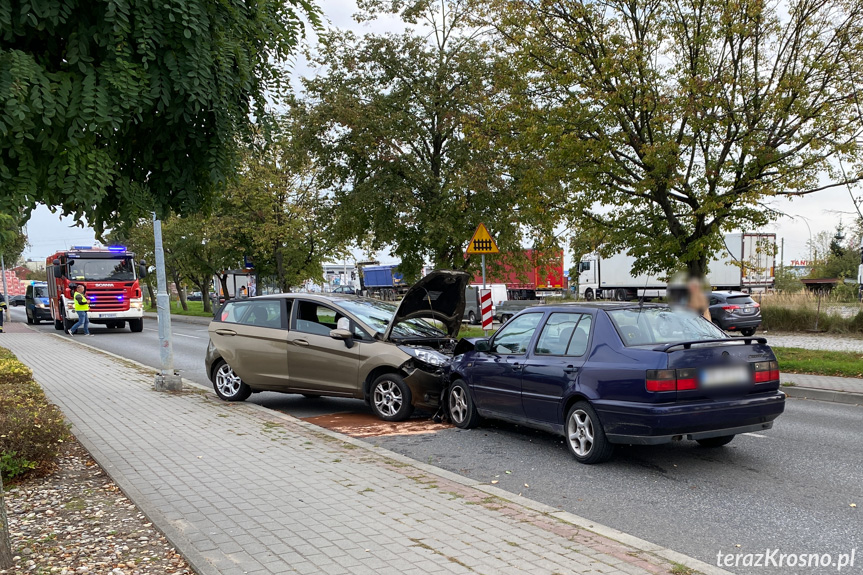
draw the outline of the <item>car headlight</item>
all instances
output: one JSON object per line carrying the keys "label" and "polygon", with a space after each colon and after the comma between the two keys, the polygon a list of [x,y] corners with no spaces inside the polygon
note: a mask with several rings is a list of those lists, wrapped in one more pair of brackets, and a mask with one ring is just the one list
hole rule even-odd
{"label": "car headlight", "polygon": [[35,304],[35,307],[44,309],[45,308],[47,307],[46,304],[42,303],[39,303]]}
{"label": "car headlight", "polygon": [[406,346],[398,346],[401,350],[422,362],[432,366],[443,366],[449,359],[449,357],[430,348],[421,348]]}

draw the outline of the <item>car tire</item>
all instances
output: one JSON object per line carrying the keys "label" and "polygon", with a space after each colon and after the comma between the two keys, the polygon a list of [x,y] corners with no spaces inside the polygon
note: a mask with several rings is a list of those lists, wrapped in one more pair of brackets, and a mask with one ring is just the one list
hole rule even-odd
{"label": "car tire", "polygon": [[628,295],[626,289],[616,289],[614,292],[614,300],[619,302],[623,302],[628,301]]}
{"label": "car tire", "polygon": [[37,317],[33,319],[33,323],[36,325],[40,325],[41,324],[41,320]]}
{"label": "car tire", "polygon": [[479,421],[479,416],[467,386],[463,380],[458,379],[453,382],[447,394],[447,409],[452,423],[458,427],[464,429],[468,429],[476,426]]}
{"label": "car tire", "polygon": [[55,330],[62,331],[64,330],[64,324],[62,320],[54,320],[54,326]]}
{"label": "car tire", "polygon": [[31,325],[34,324],[34,319],[30,316],[28,314],[27,319],[27,323]]}
{"label": "car tire", "polygon": [[68,332],[70,329],[76,322],[71,320],[65,319],[64,318],[63,325],[63,331]]}
{"label": "car tire", "polygon": [[143,319],[132,319],[128,321],[131,332],[143,332]]}
{"label": "car tire", "polygon": [[595,297],[595,295],[593,289],[589,288],[585,290],[584,297],[586,301],[594,301]]}
{"label": "car tire", "polygon": [[370,390],[370,405],[374,413],[381,419],[385,421],[402,421],[408,418],[413,411],[411,391],[400,375],[393,373],[389,373],[379,376],[372,384]]}
{"label": "car tire", "polygon": [[586,464],[600,463],[609,459],[613,455],[614,446],[608,440],[596,413],[590,404],[584,400],[574,404],[568,411],[565,428],[565,441],[571,453],[578,462]]}
{"label": "car tire", "polygon": [[475,325],[479,322],[476,321],[476,314],[472,311],[470,311],[468,315],[468,323],[471,325]]}
{"label": "car tire", "polygon": [[735,435],[729,435],[727,436],[713,437],[711,438],[696,440],[699,445],[706,448],[715,448],[723,446],[729,443],[734,439]]}
{"label": "car tire", "polygon": [[756,332],[756,328],[745,328],[747,329],[742,329],[740,330],[741,334],[745,337],[749,337],[753,336]]}
{"label": "car tire", "polygon": [[212,380],[215,392],[220,399],[231,402],[238,402],[243,401],[251,395],[252,391],[250,387],[242,381],[240,377],[234,373],[231,367],[223,360],[219,360],[212,370]]}

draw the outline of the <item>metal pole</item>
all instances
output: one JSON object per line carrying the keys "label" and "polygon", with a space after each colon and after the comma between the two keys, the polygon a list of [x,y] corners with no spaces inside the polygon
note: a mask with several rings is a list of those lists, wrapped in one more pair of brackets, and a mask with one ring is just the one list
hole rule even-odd
{"label": "metal pole", "polygon": [[167,289],[167,284],[162,237],[161,223],[154,211],[153,216],[154,237],[155,243],[154,248],[157,277],[157,298],[158,326],[160,346],[160,373],[155,376],[155,389],[162,391],[178,391],[182,389],[182,382],[180,377],[175,374],[173,366],[173,356],[170,308],[170,301]]}
{"label": "metal pole", "polygon": [[[485,254],[481,254],[482,276],[482,287],[484,291],[486,288],[486,269]],[[484,335],[488,338],[488,330],[484,330]],[[480,316],[482,317],[482,311],[480,308]],[[482,318],[481,320],[482,323]]]}
{"label": "metal pole", "polygon": [[6,302],[7,306],[7,310],[6,317],[3,319],[7,322],[11,322],[11,313],[8,313],[8,311],[11,307],[9,300],[7,284],[5,264],[5,260],[2,254],[0,254],[0,270],[2,270],[2,284],[4,301]]}

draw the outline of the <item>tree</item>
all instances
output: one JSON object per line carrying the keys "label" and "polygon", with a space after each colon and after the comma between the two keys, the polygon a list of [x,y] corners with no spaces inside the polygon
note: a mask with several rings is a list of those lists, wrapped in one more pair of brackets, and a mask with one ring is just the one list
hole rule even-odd
{"label": "tree", "polygon": [[296,107],[276,121],[274,133],[267,138],[260,137],[246,153],[244,162],[237,180],[227,188],[214,216],[211,228],[214,232],[210,241],[235,247],[235,262],[245,257],[251,258],[257,274],[274,277],[277,285],[284,292],[310,278],[322,277],[322,264],[325,258],[339,256],[338,243],[333,237],[329,215],[330,202],[319,188],[319,166],[313,162],[303,137],[307,119],[300,108]]}
{"label": "tree", "polygon": [[17,218],[11,215],[0,213],[0,251],[7,266],[12,267],[17,263],[27,245],[27,237],[21,227]]}
{"label": "tree", "polygon": [[251,115],[263,119],[266,109],[285,89],[284,64],[296,48],[303,32],[303,18],[318,27],[319,11],[309,0],[259,0],[255,2],[194,0],[132,0],[125,2],[66,0],[8,0],[0,3],[0,179],[0,203],[30,211],[39,201],[94,226],[97,232],[153,211],[165,216],[170,210],[193,214],[208,206],[215,191],[235,172],[237,139],[247,133]]}
{"label": "tree", "polygon": [[523,70],[511,88],[519,101],[512,111],[518,122],[514,128],[523,150],[543,150],[557,169],[547,173],[568,183],[565,194],[551,199],[574,234],[575,257],[597,248],[607,254],[625,249],[636,258],[634,272],[668,272],[680,268],[704,276],[710,258],[721,246],[724,231],[758,228],[775,215],[762,204],[767,198],[799,196],[861,180],[861,148],[857,143],[862,127],[857,88],[863,78],[863,3],[840,0],[791,0],[787,2],[700,0],[487,0],[476,16],[497,29],[512,60]]}
{"label": "tree", "polygon": [[504,96],[494,82],[507,74],[506,61],[497,59],[490,37],[467,23],[468,3],[464,0],[359,0],[358,21],[372,20],[382,13],[396,14],[413,29],[402,34],[356,34],[333,30],[325,33],[312,63],[325,71],[303,81],[310,110],[310,126],[317,127],[317,162],[323,167],[321,187],[334,190],[334,232],[338,238],[367,244],[376,251],[386,247],[401,260],[400,270],[408,276],[416,276],[427,260],[437,267],[461,269],[477,266],[478,262],[464,259],[463,250],[479,222],[485,222],[503,249],[519,249],[526,231],[538,235],[554,226],[542,212],[529,209],[534,198],[543,198],[548,180],[526,185],[504,149],[493,145],[497,136],[488,120],[494,117]]}

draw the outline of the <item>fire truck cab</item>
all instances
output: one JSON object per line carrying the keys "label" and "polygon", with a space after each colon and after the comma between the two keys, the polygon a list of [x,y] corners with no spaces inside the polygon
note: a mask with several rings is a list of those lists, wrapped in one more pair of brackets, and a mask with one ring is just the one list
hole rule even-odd
{"label": "fire truck cab", "polygon": [[135,262],[133,253],[122,246],[98,247],[74,246],[68,250],[60,251],[46,259],[47,282],[51,314],[56,330],[68,330],[77,320],[72,297],[77,285],[85,285],[85,294],[90,304],[89,321],[93,324],[103,324],[110,328],[124,328],[127,321],[132,332],[141,332],[143,328],[143,296],[139,280],[147,275],[146,262]]}

